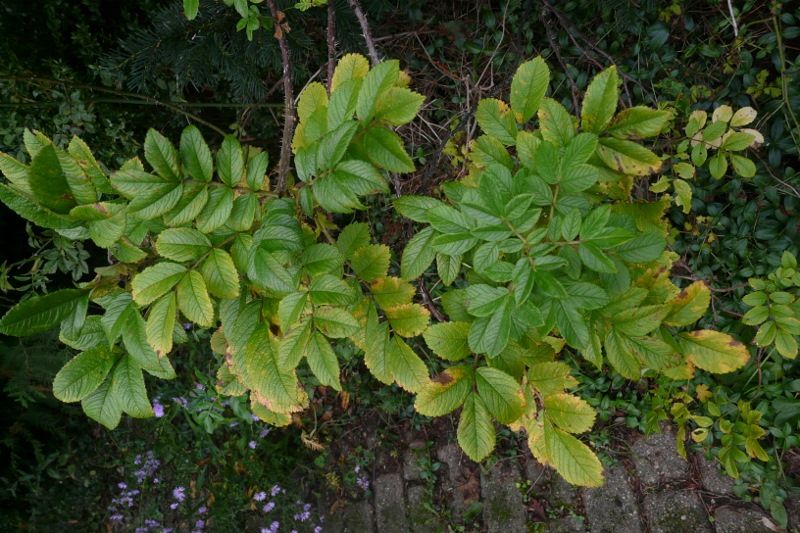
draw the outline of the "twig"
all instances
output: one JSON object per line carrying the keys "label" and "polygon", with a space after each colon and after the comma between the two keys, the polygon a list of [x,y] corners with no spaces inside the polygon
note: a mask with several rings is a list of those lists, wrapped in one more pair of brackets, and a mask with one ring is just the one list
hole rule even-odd
{"label": "twig", "polygon": [[278,169],[278,177],[275,189],[279,192],[285,191],[290,164],[291,152],[291,142],[294,131],[295,121],[295,109],[291,73],[290,55],[285,33],[288,27],[283,22],[285,15],[278,11],[275,0],[267,0],[275,25],[275,36],[278,40],[282,59],[282,73],[285,105],[284,114],[284,125],[281,143],[281,151]]}
{"label": "twig", "polygon": [[[578,88],[576,83],[569,71],[561,56],[560,48],[554,36],[550,25],[546,17],[547,9],[542,8],[541,21],[545,28],[550,45],[570,84],[571,90],[571,96],[575,114],[579,113],[579,109]],[[549,4],[545,3],[546,7]]]}
{"label": "twig", "polygon": [[730,15],[735,38],[736,37],[738,37],[738,26],[734,12],[731,0],[727,0],[727,4]]}
{"label": "twig", "polygon": [[419,282],[419,287],[423,302],[437,321],[439,322],[443,322],[447,321],[447,317],[438,309],[433,301],[429,292],[423,280],[421,278]]}
{"label": "twig", "polygon": [[380,60],[375,45],[375,43],[371,35],[368,22],[365,14],[358,0],[348,0],[361,27],[371,61],[373,65],[379,64]]}
{"label": "twig", "polygon": [[332,80],[335,68],[336,50],[335,30],[336,14],[333,0],[329,0],[327,8],[327,50],[328,54],[327,73],[327,87],[329,94],[331,91]]}

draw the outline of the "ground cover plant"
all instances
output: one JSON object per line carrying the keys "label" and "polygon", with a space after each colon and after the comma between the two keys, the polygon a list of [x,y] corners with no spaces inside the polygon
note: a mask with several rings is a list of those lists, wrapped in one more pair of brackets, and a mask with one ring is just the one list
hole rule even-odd
{"label": "ground cover plant", "polygon": [[[109,428],[128,427],[123,417],[160,417],[162,380],[194,380],[201,365],[214,397],[191,424],[213,435],[233,411],[244,421],[251,413],[273,426],[301,426],[295,433],[311,449],[321,445],[301,422],[333,396],[367,402],[373,393],[392,412],[458,417],[457,443],[477,462],[493,453],[499,424],[525,436],[535,457],[575,485],[598,486],[604,481],[595,438],[623,408],[627,426],[653,432],[664,419],[677,424],[679,448],[704,446],[731,476],[741,477],[740,496],[754,495],[783,524],[792,488],[782,467],[796,455],[797,391],[793,378],[798,330],[795,173],[789,163],[778,177],[762,171],[766,164],[796,159],[791,119],[795,103],[787,79],[793,70],[780,36],[762,45],[782,64],[776,86],[751,75],[751,98],[694,89],[690,100],[680,100],[681,87],[658,85],[656,106],[628,68],[614,67],[568,26],[562,43],[549,37],[548,58],[511,47],[508,57],[498,57],[508,23],[524,28],[515,5],[483,20],[501,39],[475,56],[501,62],[509,74],[491,73],[499,88],[466,103],[466,113],[452,118],[425,97],[427,80],[411,61],[379,60],[356,1],[353,8],[370,56],[329,53],[327,83],[306,82],[295,101],[290,75],[283,75],[285,121],[262,131],[282,143],[254,145],[241,128],[228,133],[199,120],[164,135],[142,123],[143,161],[126,142],[109,158],[107,146],[89,146],[77,137],[51,137],[31,128],[0,160],[0,201],[51,237],[32,241],[48,251],[46,271],[8,277],[31,263],[25,259],[4,268],[7,290],[37,291],[12,304],[0,322],[6,336],[42,334],[55,328],[74,356],[54,375],[52,393],[63,402],[79,402],[85,414]],[[229,6],[184,1],[185,16],[200,23],[218,9],[248,43],[267,38],[286,69],[295,32],[274,3],[234,2]],[[416,137],[422,125],[451,132],[436,152],[427,153]],[[675,6],[648,28],[650,46],[656,46],[669,22],[690,17]],[[578,70],[561,57],[571,45],[590,59],[591,67]],[[316,17],[327,10],[313,3],[286,10],[292,17]],[[185,351],[204,345],[204,364],[184,362]],[[432,65],[447,51],[435,41],[424,49]],[[50,278],[71,273],[78,285],[57,289]],[[771,22],[795,27],[793,14],[777,11]],[[759,96],[778,98],[780,106],[751,106]],[[543,13],[560,21],[567,15],[544,2]],[[761,260],[748,252],[762,244],[771,251]]]}

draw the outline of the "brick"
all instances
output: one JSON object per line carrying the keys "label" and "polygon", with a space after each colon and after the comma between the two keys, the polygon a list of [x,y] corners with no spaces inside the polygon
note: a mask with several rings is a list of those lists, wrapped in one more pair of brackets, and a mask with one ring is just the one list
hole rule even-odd
{"label": "brick", "polygon": [[375,510],[377,529],[382,533],[406,533],[408,529],[403,491],[403,482],[400,474],[395,473],[381,475],[374,480],[373,487],[375,498]]}

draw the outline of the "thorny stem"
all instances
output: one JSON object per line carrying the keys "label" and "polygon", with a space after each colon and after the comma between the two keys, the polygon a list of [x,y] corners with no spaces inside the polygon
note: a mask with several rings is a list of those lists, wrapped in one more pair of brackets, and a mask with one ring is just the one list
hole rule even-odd
{"label": "thorny stem", "polygon": [[328,93],[330,94],[332,87],[332,81],[335,68],[336,51],[335,28],[336,16],[334,4],[333,0],[329,0],[327,8],[327,50],[328,54],[327,73],[327,85]]}
{"label": "thorny stem", "polygon": [[267,0],[275,25],[275,35],[278,40],[282,59],[282,74],[285,104],[284,109],[284,124],[281,145],[281,149],[276,186],[276,191],[281,192],[285,190],[289,171],[291,154],[291,142],[295,125],[295,116],[294,99],[292,83],[292,72],[288,44],[286,40],[286,27],[281,23],[284,17],[283,13],[278,11],[275,0]]}
{"label": "thorny stem", "polygon": [[371,61],[373,65],[377,65],[380,61],[375,45],[375,43],[372,37],[367,18],[358,0],[348,0],[361,27]]}

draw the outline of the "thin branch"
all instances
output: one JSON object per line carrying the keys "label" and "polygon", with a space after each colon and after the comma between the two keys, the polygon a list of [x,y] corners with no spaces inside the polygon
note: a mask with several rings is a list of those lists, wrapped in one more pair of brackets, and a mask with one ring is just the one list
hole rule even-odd
{"label": "thin branch", "polygon": [[421,278],[419,281],[419,287],[423,302],[428,309],[434,317],[438,322],[443,322],[447,321],[447,316],[442,313],[436,306],[423,280]]}
{"label": "thin branch", "polygon": [[327,87],[329,94],[331,91],[332,80],[335,67],[336,51],[335,28],[336,17],[334,4],[333,0],[329,0],[327,7],[327,50],[328,54],[327,73]]}
{"label": "thin branch", "polygon": [[550,45],[570,84],[571,96],[574,108],[574,113],[578,114],[580,111],[579,105],[578,88],[576,83],[563,60],[560,52],[560,48],[556,40],[548,20],[546,16],[547,10],[543,8],[541,16],[541,21],[545,28]]}
{"label": "thin branch", "polygon": [[348,0],[361,27],[371,61],[373,65],[377,65],[380,61],[374,41],[372,37],[366,16],[358,0]]}
{"label": "thin branch", "polygon": [[738,26],[731,0],[727,0],[727,4],[730,15],[735,38],[736,37],[738,37]]}
{"label": "thin branch", "polygon": [[286,40],[286,34],[289,25],[283,22],[285,15],[277,9],[275,0],[267,0],[275,26],[275,36],[278,40],[282,59],[282,74],[285,104],[284,111],[284,125],[281,143],[281,151],[278,169],[278,178],[276,184],[276,191],[281,192],[285,190],[289,171],[291,154],[291,142],[294,131],[296,117],[291,73],[292,73],[288,44]]}

